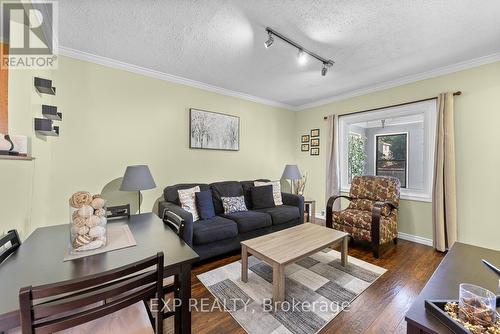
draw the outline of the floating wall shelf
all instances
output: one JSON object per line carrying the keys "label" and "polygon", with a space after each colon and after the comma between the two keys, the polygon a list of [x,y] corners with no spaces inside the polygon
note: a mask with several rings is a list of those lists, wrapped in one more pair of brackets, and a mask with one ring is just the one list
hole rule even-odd
{"label": "floating wall shelf", "polygon": [[37,77],[35,77],[34,80],[34,85],[38,92],[44,94],[56,95],[56,88],[52,86],[52,81],[50,80]]}
{"label": "floating wall shelf", "polygon": [[53,120],[42,118],[35,118],[35,129],[36,133],[47,136],[59,136],[59,127],[57,126],[53,126],[52,121]]}
{"label": "floating wall shelf", "polygon": [[46,105],[42,105],[42,115],[46,118],[51,120],[60,121],[62,120],[62,113],[58,112],[57,111],[57,107],[55,106]]}

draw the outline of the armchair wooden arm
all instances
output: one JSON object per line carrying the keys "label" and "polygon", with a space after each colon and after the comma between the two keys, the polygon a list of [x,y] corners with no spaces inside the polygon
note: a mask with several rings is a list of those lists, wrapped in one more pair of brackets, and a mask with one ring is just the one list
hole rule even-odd
{"label": "armchair wooden arm", "polygon": [[[374,203],[372,211],[372,216],[371,237],[371,241],[373,252],[375,258],[379,258],[380,240],[380,222],[384,205],[388,205],[391,207],[391,211],[399,208],[391,202],[387,201],[378,201]],[[397,239],[394,241],[397,242]]]}
{"label": "armchair wooden arm", "polygon": [[339,195],[335,196],[331,196],[328,200],[327,203],[326,220],[326,224],[325,222],[326,227],[331,228],[333,228],[333,206],[335,202],[338,198],[345,198],[350,201],[353,199],[349,196],[343,195]]}

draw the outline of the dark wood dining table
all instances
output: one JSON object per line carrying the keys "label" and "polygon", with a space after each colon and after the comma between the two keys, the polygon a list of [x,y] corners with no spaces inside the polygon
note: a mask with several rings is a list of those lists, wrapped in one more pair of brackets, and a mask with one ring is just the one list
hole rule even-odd
{"label": "dark wood dining table", "polygon": [[152,213],[145,213],[107,222],[111,224],[120,222],[128,225],[138,245],[64,262],[63,260],[69,244],[69,224],[51,226],[38,228],[26,239],[19,249],[0,265],[0,332],[20,326],[20,320],[18,294],[21,287],[34,286],[72,279],[109,270],[138,261],[162,251],[164,252],[165,277],[175,276],[175,297],[181,299],[182,303],[180,307],[175,309],[175,333],[191,333],[191,315],[189,311],[189,300],[191,296],[191,266],[199,258],[196,252],[156,215]]}

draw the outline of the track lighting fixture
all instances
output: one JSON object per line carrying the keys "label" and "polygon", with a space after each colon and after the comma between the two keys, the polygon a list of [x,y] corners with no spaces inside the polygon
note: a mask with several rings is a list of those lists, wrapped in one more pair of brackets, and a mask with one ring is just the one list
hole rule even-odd
{"label": "track lighting fixture", "polygon": [[273,44],[274,40],[272,36],[271,32],[268,31],[268,40],[264,43],[266,48],[268,48]]}
{"label": "track lighting fixture", "polygon": [[268,48],[273,44],[274,40],[273,36],[277,37],[287,43],[298,49],[298,61],[300,65],[306,64],[307,59],[307,55],[311,56],[319,61],[323,64],[321,71],[321,75],[324,76],[327,74],[329,68],[335,64],[333,60],[326,59],[318,55],[313,52],[306,49],[297,43],[284,36],[268,27],[266,31],[268,34],[268,40],[264,43],[266,48]]}

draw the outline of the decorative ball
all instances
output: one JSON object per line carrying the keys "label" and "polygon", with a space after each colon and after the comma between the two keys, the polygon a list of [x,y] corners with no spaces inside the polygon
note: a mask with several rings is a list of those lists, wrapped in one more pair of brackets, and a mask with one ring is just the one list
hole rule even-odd
{"label": "decorative ball", "polygon": [[91,228],[88,233],[89,233],[89,236],[95,239],[95,238],[99,238],[105,235],[106,231],[106,230],[104,227],[100,226],[95,226]]}
{"label": "decorative ball", "polygon": [[[80,217],[79,215],[75,215],[77,216],[73,218],[73,224],[78,227],[81,227],[86,225],[88,220],[87,218]],[[76,211],[75,211],[76,213],[78,212]]]}
{"label": "decorative ball", "polygon": [[80,217],[87,218],[91,217],[93,215],[94,209],[89,205],[84,205],[78,209],[78,214]]}
{"label": "decorative ball", "polygon": [[90,205],[95,209],[100,209],[104,207],[107,201],[102,198],[98,197],[92,200]]}
{"label": "decorative ball", "polygon": [[74,248],[79,248],[85,245],[90,243],[92,240],[92,238],[87,235],[78,235],[78,237],[76,237],[73,243]]}
{"label": "decorative ball", "polygon": [[78,228],[77,233],[80,235],[84,235],[88,234],[90,230],[89,227],[85,226],[83,226]]}
{"label": "decorative ball", "polygon": [[92,195],[88,192],[83,191],[79,191],[79,192],[74,193],[69,200],[69,203],[71,207],[80,209],[82,206],[86,205],[90,205],[90,204],[92,200]]}
{"label": "decorative ball", "polygon": [[99,217],[105,217],[106,215],[106,210],[102,208],[100,208],[95,210],[94,215],[98,216]]}
{"label": "decorative ball", "polygon": [[86,227],[87,226],[90,228],[92,228],[100,224],[100,217],[93,215],[92,214],[86,223]]}

